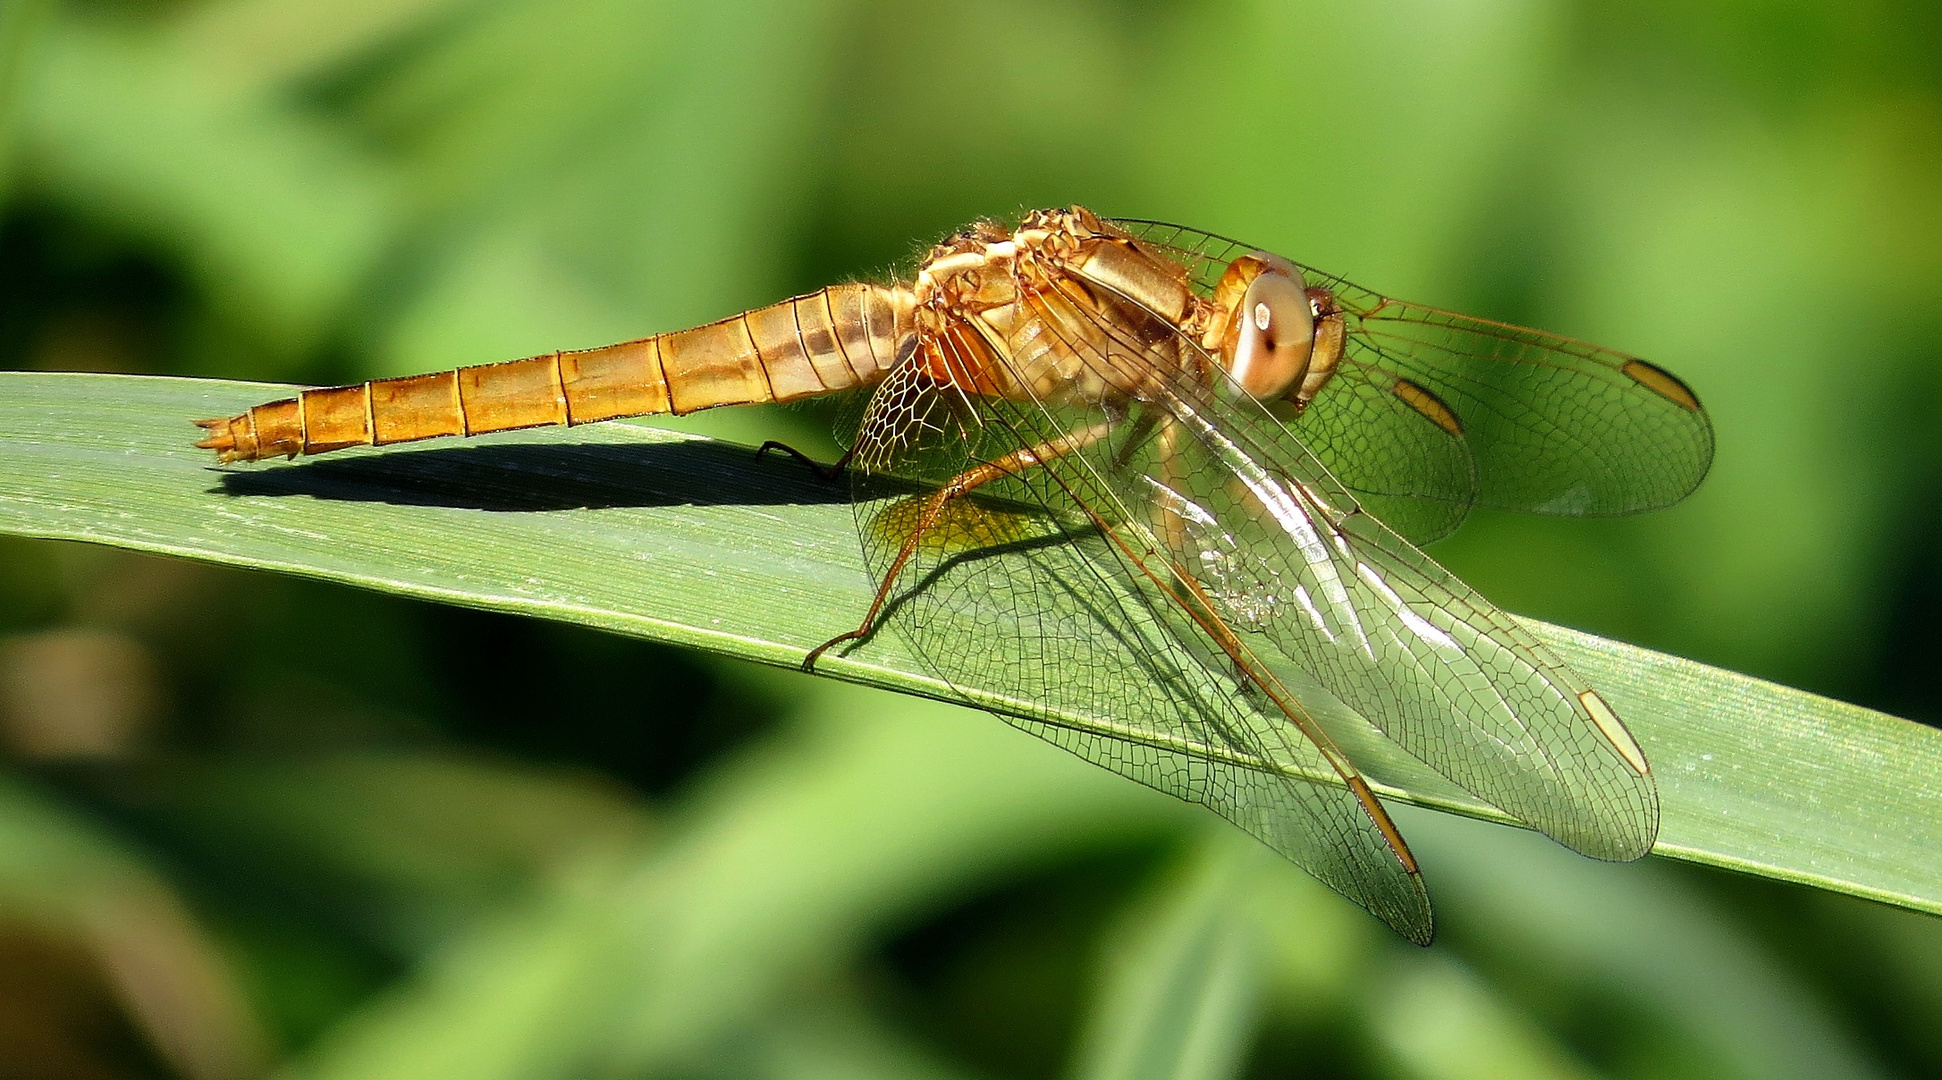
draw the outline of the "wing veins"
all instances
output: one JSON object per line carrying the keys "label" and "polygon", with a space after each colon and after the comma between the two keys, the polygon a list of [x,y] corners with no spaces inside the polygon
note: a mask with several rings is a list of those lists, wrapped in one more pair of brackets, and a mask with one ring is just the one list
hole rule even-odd
{"label": "wing veins", "polygon": [[[1402,635],[1397,628],[1412,603],[1402,599],[1395,608],[1375,602],[1360,574],[1345,567],[1335,550],[1328,555],[1338,577],[1354,585],[1349,606],[1351,615],[1366,609],[1377,617],[1387,640],[1400,648],[1422,680],[1414,681],[1415,707],[1397,690],[1368,700],[1355,690],[1358,680],[1345,669],[1336,668],[1335,653],[1297,646],[1290,659],[1307,654],[1309,673],[1323,680],[1333,693],[1350,692],[1343,702],[1366,714],[1370,705],[1390,697],[1405,710],[1394,717],[1402,726],[1393,730],[1383,708],[1366,717],[1395,738],[1406,737],[1399,746],[1485,801],[1498,804],[1516,793],[1516,775],[1532,769],[1550,778],[1559,791],[1576,791],[1584,784],[1627,802],[1627,798],[1612,791],[1609,779],[1597,771],[1597,765],[1611,765],[1598,757],[1590,767],[1580,758],[1566,759],[1565,746],[1582,751],[1577,739],[1586,719],[1577,704],[1577,681],[1562,664],[1547,655],[1465,585],[1441,569],[1370,516],[1337,483],[1330,496],[1344,498],[1348,506],[1343,522],[1359,513],[1375,530],[1374,535],[1352,534],[1331,526],[1340,549],[1362,548],[1369,562],[1353,558],[1359,568],[1372,562],[1386,569],[1370,568],[1394,595],[1396,583],[1407,585],[1419,603],[1442,611],[1467,629],[1468,645],[1451,640],[1465,663],[1453,669],[1450,657],[1438,655],[1420,635]],[[1252,424],[1240,423],[1221,433],[1178,398],[1192,396],[1213,404],[1213,399],[1176,378],[1173,389],[1184,391],[1169,407],[1178,420],[1194,422],[1203,429],[1197,435],[1228,445],[1226,468],[1235,470],[1235,459],[1247,459],[1252,468],[1261,469],[1259,462],[1270,463],[1269,475],[1280,479],[1301,475],[1302,470],[1290,468],[1276,451],[1293,448],[1319,479],[1334,480],[1297,439],[1262,412],[1270,430],[1280,433],[1287,441],[1273,447],[1254,436]],[[1428,694],[1428,703],[1462,718],[1471,737],[1502,748],[1505,755],[1522,764],[1516,767],[1481,750],[1467,751],[1463,767],[1454,773],[1444,764],[1424,756],[1429,743],[1414,744],[1431,736],[1422,719],[1410,719],[1410,713],[1424,705],[1423,695]],[[1536,697],[1521,709],[1498,685],[1482,662],[1486,655],[1513,662],[1519,685]],[[1498,734],[1495,725],[1472,720],[1469,709],[1453,707],[1466,700],[1482,715],[1510,721],[1509,730],[1519,737],[1514,744]],[[1082,337],[1047,322],[1046,327],[1080,357],[1092,356]],[[1439,668],[1462,672],[1454,681],[1455,691],[1428,677],[1432,671],[1423,649]],[[1530,810],[1550,810],[1517,796],[1505,810],[1534,823]],[[1629,835],[1633,824],[1641,824],[1656,833],[1656,810],[1641,809],[1646,819],[1618,823]],[[1554,819],[1548,830],[1558,837],[1581,822]],[[1578,837],[1574,847],[1603,844],[1603,837]],[[1565,818],[1574,818],[1586,808],[1567,802]],[[1328,516],[1301,511],[1312,526]],[[1295,481],[1286,490],[1304,492],[1308,486]],[[1346,682],[1329,677],[1329,671],[1337,671]],[[1249,484],[1260,496],[1267,497],[1254,482]],[[1580,767],[1575,772],[1566,766],[1567,759]],[[1303,632],[1297,630],[1292,640],[1301,641]],[[1545,733],[1552,733],[1559,742],[1556,746]],[[1539,711],[1528,718],[1524,713],[1531,708]],[[1615,849],[1630,853],[1630,846]],[[1319,660],[1322,668],[1309,666]]]}

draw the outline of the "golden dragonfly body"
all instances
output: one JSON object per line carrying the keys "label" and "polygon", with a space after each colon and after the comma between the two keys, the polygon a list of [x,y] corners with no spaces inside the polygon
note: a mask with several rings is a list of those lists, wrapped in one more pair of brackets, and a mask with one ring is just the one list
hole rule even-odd
{"label": "golden dragonfly body", "polygon": [[1675,377],[1649,362],[1561,337],[1392,300],[1231,240],[1160,223],[1108,220],[1076,207],[1029,213],[1015,229],[983,221],[935,246],[909,283],[838,285],[701,327],[602,348],[320,390],[200,424],[222,462],[856,391],[869,394],[849,452],[860,534],[880,588],[861,625],[808,657],[895,623],[942,678],[971,700],[1097,763],[1215,809],[1418,942],[1433,933],[1427,895],[1407,846],[1313,698],[1322,693],[1468,792],[1579,851],[1608,860],[1641,857],[1657,837],[1657,793],[1644,752],[1607,702],[1537,640],[1417,549],[1453,529],[1473,504],[1573,515],[1626,513],[1671,504],[1695,487],[1711,462],[1712,429],[1695,395]]}

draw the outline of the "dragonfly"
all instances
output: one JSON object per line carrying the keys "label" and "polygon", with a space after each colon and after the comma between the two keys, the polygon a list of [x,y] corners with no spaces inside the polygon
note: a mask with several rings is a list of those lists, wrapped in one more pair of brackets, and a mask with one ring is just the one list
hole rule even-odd
{"label": "dragonfly", "polygon": [[610,346],[317,390],[198,424],[223,463],[522,428],[850,393],[846,473],[875,597],[856,628],[809,651],[805,668],[892,625],[956,695],[1097,764],[1215,811],[1419,944],[1430,943],[1435,926],[1420,866],[1352,753],[1339,716],[1347,714],[1474,797],[1584,855],[1615,862],[1642,858],[1657,839],[1660,803],[1647,755],[1607,700],[1531,633],[1421,551],[1481,506],[1563,515],[1619,515],[1669,506],[1697,487],[1713,458],[1711,421],[1691,388],[1660,365],[1573,339],[1388,298],[1244,242],[1157,221],[1106,218],[1078,205],[974,224],[933,247],[906,281],[840,284],[700,327]]}

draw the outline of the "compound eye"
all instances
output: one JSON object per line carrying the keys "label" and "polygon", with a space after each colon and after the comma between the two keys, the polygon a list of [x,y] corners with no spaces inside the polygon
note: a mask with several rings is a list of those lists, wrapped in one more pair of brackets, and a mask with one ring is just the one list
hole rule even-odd
{"label": "compound eye", "polygon": [[1314,344],[1315,315],[1299,270],[1286,260],[1262,251],[1244,256],[1229,267],[1228,278],[1246,279],[1245,291],[1235,308],[1224,351],[1228,374],[1251,396],[1262,401],[1278,398],[1300,382],[1308,369]]}

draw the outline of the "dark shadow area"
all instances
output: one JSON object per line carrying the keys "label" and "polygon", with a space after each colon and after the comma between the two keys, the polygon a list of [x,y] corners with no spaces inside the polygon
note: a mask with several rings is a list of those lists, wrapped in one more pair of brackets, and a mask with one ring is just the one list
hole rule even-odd
{"label": "dark shadow area", "polygon": [[869,1000],[897,1021],[988,1076],[1027,1080],[1050,1080],[1065,1074],[1085,1018],[1084,1002],[1096,976],[1099,926],[1124,913],[1127,894],[1151,882],[1164,866],[1168,848],[1130,831],[1065,863],[1042,868],[1034,866],[966,893],[896,933],[878,947],[865,988]]}
{"label": "dark shadow area", "polygon": [[[943,581],[955,570],[972,566],[983,560],[1010,555],[1028,555],[1033,552],[1065,546],[1095,531],[1089,528],[1075,533],[1059,533],[979,547],[950,555],[923,573],[909,587],[891,592],[865,634],[833,649],[830,655],[846,657],[870,644],[882,629],[919,598],[935,595]],[[974,494],[968,497],[972,501],[1006,511],[1035,510],[1011,500],[985,500]],[[871,477],[871,497],[884,496],[887,477]],[[870,572],[873,581],[880,576],[880,568],[873,567]],[[1109,620],[1101,620],[1101,625],[1110,628],[1115,624]],[[913,571],[906,569],[904,573],[906,577]]]}
{"label": "dark shadow area", "polygon": [[1831,688],[1837,696],[1932,726],[1942,727],[1942,604],[1942,547],[1935,538],[1942,535],[1942,471],[1930,466],[1920,478],[1910,484],[1901,521],[1895,522],[1896,541],[1887,559],[1888,599],[1884,613],[1882,643],[1872,671],[1858,672],[1851,684]]}
{"label": "dark shadow area", "polygon": [[753,449],[706,442],[648,444],[534,444],[452,447],[318,460],[295,465],[222,472],[218,492],[234,496],[305,496],[342,501],[380,502],[405,506],[447,507],[509,513],[690,505],[846,505],[852,498],[848,479],[823,480],[801,463],[773,453],[759,457]]}

